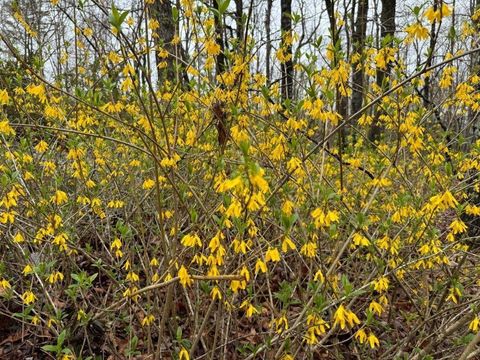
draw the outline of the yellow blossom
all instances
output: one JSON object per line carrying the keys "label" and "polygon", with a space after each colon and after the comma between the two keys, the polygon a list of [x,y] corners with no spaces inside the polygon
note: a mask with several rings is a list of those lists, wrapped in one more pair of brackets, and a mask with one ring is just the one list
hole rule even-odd
{"label": "yellow blossom", "polygon": [[8,104],[10,99],[7,91],[3,89],[1,90],[0,91],[0,106],[2,105],[6,105]]}
{"label": "yellow blossom", "polygon": [[142,187],[143,189],[148,190],[153,188],[155,184],[155,181],[152,179],[147,179],[143,182]]}
{"label": "yellow blossom", "polygon": [[182,347],[180,351],[178,356],[179,360],[190,360],[189,354],[187,350],[183,347]]}
{"label": "yellow blossom", "polygon": [[7,135],[15,135],[15,131],[14,130],[10,125],[8,120],[0,120],[0,134]]}
{"label": "yellow blossom", "polygon": [[362,328],[363,329],[359,329],[355,334],[355,339],[357,339],[361,345],[362,344],[367,340],[367,335],[364,329]]}
{"label": "yellow blossom", "polygon": [[222,295],[220,289],[216,286],[214,286],[211,291],[210,294],[213,300],[217,299],[220,300],[222,299]]}
{"label": "yellow blossom", "polygon": [[50,201],[55,204],[58,205],[64,204],[68,199],[68,197],[66,193],[60,190],[57,190],[53,196],[51,197]]}
{"label": "yellow blossom", "polygon": [[142,326],[148,326],[154,322],[155,320],[155,319],[154,315],[150,314],[146,316],[142,319],[141,325],[142,323]]}
{"label": "yellow blossom", "polygon": [[339,325],[342,330],[346,328],[346,326],[347,322],[350,327],[354,326],[354,324],[360,324],[360,321],[356,315],[356,314],[349,310],[345,309],[345,308],[342,303],[335,312],[334,317],[334,326]]}
{"label": "yellow blossom", "polygon": [[266,253],[265,256],[265,262],[267,263],[271,261],[272,262],[276,262],[280,261],[280,254],[277,248],[269,248]]}
{"label": "yellow blossom", "polygon": [[477,316],[475,316],[473,320],[470,322],[469,326],[469,330],[470,330],[476,333],[476,331],[477,333],[479,328],[480,322],[480,318],[477,314]]}
{"label": "yellow blossom", "polygon": [[249,318],[258,313],[258,311],[248,300],[244,300],[240,306],[240,308],[245,310],[246,317]]}
{"label": "yellow blossom", "polygon": [[35,302],[38,299],[32,291],[25,291],[21,296],[22,300],[25,305],[28,305]]}
{"label": "yellow blossom", "polygon": [[370,332],[368,336],[368,342],[371,348],[373,349],[378,346],[379,346],[379,341],[377,337],[371,332]]}
{"label": "yellow blossom", "polygon": [[193,281],[188,273],[186,268],[182,265],[178,272],[178,275],[180,279],[180,283],[181,283],[183,287],[189,286],[194,283],[193,282]]}
{"label": "yellow blossom", "polygon": [[282,244],[282,252],[287,253],[289,249],[292,250],[296,250],[296,246],[288,236],[286,236],[283,241]]}
{"label": "yellow blossom", "polygon": [[459,219],[455,219],[449,226],[450,230],[451,229],[453,234],[464,233],[467,229],[467,227],[463,221]]}
{"label": "yellow blossom", "polygon": [[265,263],[262,260],[258,259],[255,266],[255,273],[258,273],[260,271],[263,273],[267,272],[267,267]]}
{"label": "yellow blossom", "polygon": [[200,247],[203,245],[202,244],[201,240],[197,234],[188,234],[184,236],[181,241],[181,244],[186,247],[192,247],[196,246]]}

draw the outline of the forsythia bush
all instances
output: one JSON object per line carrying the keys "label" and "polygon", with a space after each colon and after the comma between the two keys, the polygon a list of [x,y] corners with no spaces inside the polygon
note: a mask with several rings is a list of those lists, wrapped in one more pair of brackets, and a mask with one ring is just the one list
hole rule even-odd
{"label": "forsythia bush", "polygon": [[[16,58],[20,67],[0,81],[0,311],[22,325],[23,335],[39,346],[37,352],[60,358],[165,358],[191,359],[224,358],[339,358],[348,351],[363,359],[439,358],[437,351],[449,351],[455,359],[480,331],[478,237],[469,231],[480,215],[480,142],[462,142],[462,129],[450,133],[437,124],[437,116],[464,116],[480,112],[479,74],[466,72],[463,53],[442,54],[444,63],[408,79],[415,72],[402,61],[399,48],[426,39],[428,24],[450,15],[447,9],[439,14],[429,9],[407,28],[404,42],[393,47],[368,48],[358,62],[337,61],[322,65],[300,56],[296,70],[306,76],[305,93],[295,101],[282,103],[279,84],[268,85],[265,75],[253,71],[255,40],[247,38],[244,49],[227,55],[229,66],[215,76],[214,66],[219,50],[213,29],[213,13],[190,11],[186,0],[185,15],[198,25],[196,60],[182,65],[190,80],[186,87],[168,80],[158,84],[141,74],[140,55],[148,51],[144,42],[132,43],[127,35],[130,24],[110,24],[117,41],[116,50],[103,54],[98,78],[85,51],[74,89],[49,79],[35,66]],[[358,66],[365,66],[370,85],[362,114],[351,120],[338,113],[338,98],[351,96],[349,74]],[[429,109],[416,89],[428,79],[435,86],[439,100]],[[391,90],[387,93],[373,82],[376,72],[391,64]],[[377,117],[383,134],[374,144],[367,141],[366,133]],[[77,46],[81,47],[93,35],[85,28]],[[334,57],[331,45],[317,50],[328,59]],[[466,32],[463,41],[467,44],[476,34]]]}

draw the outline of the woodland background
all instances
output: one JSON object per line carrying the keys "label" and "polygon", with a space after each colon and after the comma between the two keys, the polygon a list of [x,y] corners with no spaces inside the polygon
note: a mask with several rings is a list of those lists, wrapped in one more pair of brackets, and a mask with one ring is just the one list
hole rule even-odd
{"label": "woodland background", "polygon": [[311,0],[137,0],[1,0],[0,11],[0,358],[115,359],[477,359],[480,355],[480,246],[480,1]]}

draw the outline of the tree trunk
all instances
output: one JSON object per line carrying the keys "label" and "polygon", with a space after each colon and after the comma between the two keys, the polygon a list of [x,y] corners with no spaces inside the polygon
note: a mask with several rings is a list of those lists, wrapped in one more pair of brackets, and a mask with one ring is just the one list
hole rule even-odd
{"label": "tree trunk", "polygon": [[[358,0],[357,15],[354,31],[352,35],[353,45],[353,53],[356,53],[360,55],[360,59],[358,63],[360,67],[359,69],[354,69],[352,81],[353,82],[352,97],[352,114],[354,114],[360,110],[363,104],[363,99],[365,91],[365,78],[364,67],[362,66],[366,35],[368,8],[368,0]],[[351,119],[354,121],[358,119]]]}
{"label": "tree trunk", "polygon": [[[223,73],[227,67],[225,53],[224,28],[223,23],[223,19],[218,16],[215,16],[215,29],[216,41],[220,48],[220,53],[216,57],[216,71],[217,75]],[[215,9],[219,12],[219,5],[216,0],[212,0],[212,4]]]}
{"label": "tree trunk", "polygon": [[[177,67],[180,68],[178,59],[183,59],[185,56],[185,52],[181,45],[175,45],[172,43],[176,33],[176,26],[172,12],[172,6],[170,0],[157,0],[148,6],[151,18],[156,20],[159,24],[158,28],[156,29],[154,38],[156,47],[155,52],[156,62],[158,73],[158,80],[160,85],[167,80],[173,82],[177,81]],[[179,77],[179,80],[189,81],[186,72],[182,71]],[[168,54],[167,58],[162,57],[162,49],[166,50]],[[162,66],[165,61],[166,66],[162,67]]]}
{"label": "tree trunk", "polygon": [[266,71],[267,85],[270,85],[271,81],[271,51],[272,47],[271,40],[271,28],[270,26],[273,0],[267,0],[267,6],[265,20],[266,42]]}
{"label": "tree trunk", "polygon": [[292,0],[281,0],[281,32],[282,36],[281,47],[287,60],[281,62],[281,89],[282,101],[293,99],[293,54],[291,40],[292,42],[292,20],[291,16],[292,12]]}
{"label": "tree trunk", "polygon": [[235,14],[236,28],[236,34],[239,47],[240,46],[242,46],[244,38],[243,7],[243,0],[235,0],[236,10]]}
{"label": "tree trunk", "polygon": [[[396,27],[395,22],[396,0],[382,0],[381,23],[381,32],[382,46],[387,47],[391,46]],[[368,135],[369,140],[373,142],[379,138],[382,130],[379,119],[383,112],[380,107],[377,107],[375,118]],[[378,69],[377,73],[377,77],[376,81],[378,86],[385,92],[389,86],[388,76],[389,78],[391,65],[389,62],[385,70]],[[387,42],[386,39],[390,39]]]}

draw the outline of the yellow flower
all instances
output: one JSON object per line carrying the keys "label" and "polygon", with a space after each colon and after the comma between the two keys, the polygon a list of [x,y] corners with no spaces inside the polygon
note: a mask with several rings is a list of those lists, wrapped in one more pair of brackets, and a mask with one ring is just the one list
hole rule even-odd
{"label": "yellow flower", "polygon": [[356,314],[349,310],[345,309],[345,308],[342,303],[336,311],[334,315],[334,326],[339,325],[342,330],[346,328],[347,321],[350,327],[354,326],[354,324],[360,324],[360,321],[356,315]]}
{"label": "yellow flower", "polygon": [[225,212],[225,216],[229,217],[233,217],[236,218],[240,217],[242,211],[242,207],[240,203],[237,199],[233,199],[233,200],[226,211]]}
{"label": "yellow flower", "polygon": [[447,190],[442,196],[441,199],[441,201],[445,208],[453,208],[457,206],[458,205],[458,201],[455,198],[451,193],[451,192]]}
{"label": "yellow flower", "polygon": [[77,319],[78,321],[83,320],[85,320],[87,317],[87,315],[83,309],[80,309],[77,314]]}
{"label": "yellow flower", "polygon": [[120,239],[116,237],[115,239],[114,237],[114,241],[110,244],[110,249],[112,250],[117,249],[117,250],[121,249],[122,245],[121,241]]}
{"label": "yellow flower", "polygon": [[304,244],[300,250],[300,253],[305,256],[311,258],[312,258],[316,256],[317,248],[317,244],[314,242],[310,241],[305,244]]}
{"label": "yellow flower", "polygon": [[286,236],[283,241],[282,244],[282,252],[286,253],[289,249],[294,250],[296,250],[296,246],[289,237]]}
{"label": "yellow flower", "polygon": [[26,306],[36,301],[37,299],[37,298],[34,293],[30,291],[25,291],[21,296],[22,300]]}
{"label": "yellow flower", "polygon": [[210,294],[213,300],[217,299],[220,300],[222,299],[222,295],[220,289],[216,286],[214,286],[211,291]]}
{"label": "yellow flower", "polygon": [[150,314],[146,316],[142,319],[141,325],[142,323],[142,326],[148,326],[154,322],[155,320],[155,319],[154,315]]}
{"label": "yellow flower", "polygon": [[247,318],[254,316],[252,315],[258,313],[258,311],[248,300],[244,300],[240,306],[241,309],[246,309],[245,312]]}
{"label": "yellow flower", "polygon": [[189,286],[194,283],[193,282],[193,281],[188,273],[186,268],[182,265],[179,271],[178,270],[178,275],[180,279],[180,283],[181,283],[183,287]]}
{"label": "yellow flower", "polygon": [[423,26],[419,21],[415,23],[407,26],[405,30],[408,33],[409,37],[416,38],[420,40],[424,40],[428,38],[429,36],[429,32],[427,28]]}
{"label": "yellow flower", "polygon": [[346,311],[343,305],[340,305],[338,309],[336,311],[334,315],[334,326],[338,324],[339,326],[340,324],[341,329],[345,329],[346,325]]}
{"label": "yellow flower", "polygon": [[269,247],[265,255],[265,262],[267,263],[271,261],[272,262],[276,262],[280,261],[280,254],[278,250],[278,249]]}
{"label": "yellow flower", "polygon": [[264,273],[267,271],[267,267],[265,263],[262,260],[258,259],[255,266],[255,271],[256,275],[260,270],[263,274]]}
{"label": "yellow flower", "polygon": [[254,175],[250,175],[249,178],[252,185],[259,189],[262,193],[266,193],[269,189],[269,187],[268,183],[263,177],[265,170],[263,169],[259,169]]}
{"label": "yellow flower", "polygon": [[9,103],[9,99],[10,99],[7,91],[5,90],[0,90],[0,105],[7,105]]}
{"label": "yellow flower", "polygon": [[467,229],[467,227],[465,223],[459,219],[456,219],[451,223],[449,227],[452,231],[453,234],[456,234],[465,232]]}
{"label": "yellow flower", "polygon": [[24,276],[29,275],[29,274],[33,273],[33,269],[28,263],[24,268],[22,272]]}
{"label": "yellow flower", "polygon": [[238,187],[242,185],[242,180],[241,176],[238,176],[233,179],[229,180],[231,179],[226,180],[223,182],[218,186],[216,191],[219,192],[225,192]]}
{"label": "yellow flower", "polygon": [[57,282],[58,281],[63,281],[64,277],[64,276],[61,272],[57,271],[51,273],[48,278],[49,283],[53,284]]}
{"label": "yellow flower", "polygon": [[291,215],[293,210],[294,206],[293,202],[286,200],[282,205],[282,212],[287,215]]}
{"label": "yellow flower", "polygon": [[355,339],[357,339],[358,340],[360,344],[362,344],[367,340],[367,336],[365,330],[363,329],[359,329],[355,334]]}
{"label": "yellow flower", "polygon": [[127,280],[133,282],[138,282],[140,280],[138,274],[136,274],[136,273],[132,271],[128,273],[126,277]]}
{"label": "yellow flower", "polygon": [[153,188],[155,184],[155,181],[151,179],[147,179],[143,182],[142,187],[144,190],[148,190]]}
{"label": "yellow flower", "polygon": [[455,287],[451,287],[449,290],[449,294],[447,298],[447,300],[452,300],[456,305],[458,302],[457,295],[459,298],[463,295],[462,294],[459,288]]}
{"label": "yellow flower", "polygon": [[315,273],[314,277],[314,281],[318,281],[322,284],[324,283],[325,279],[323,274],[321,270],[319,270]]}
{"label": "yellow flower", "polygon": [[468,204],[465,208],[465,213],[469,215],[476,216],[480,216],[480,206],[479,206]]}
{"label": "yellow flower", "polygon": [[158,259],[154,257],[155,258],[152,258],[150,262],[150,266],[155,267],[157,267],[159,264]]}
{"label": "yellow flower", "polygon": [[217,55],[220,53],[220,46],[212,39],[210,39],[205,42],[205,49],[208,55],[216,56]]}
{"label": "yellow flower", "polygon": [[181,244],[186,247],[192,247],[196,246],[200,247],[203,245],[202,244],[201,240],[197,234],[193,234],[193,235],[188,234],[184,236],[181,241]]}
{"label": "yellow flower", "polygon": [[15,135],[15,132],[13,128],[9,125],[9,121],[7,120],[4,120],[0,121],[0,134],[7,135]]}
{"label": "yellow flower", "polygon": [[275,321],[276,329],[276,333],[281,334],[286,330],[288,330],[289,326],[288,321],[285,315],[284,315],[277,319]]}
{"label": "yellow flower", "polygon": [[370,245],[370,241],[365,237],[362,235],[358,233],[356,233],[353,237],[353,244],[357,246],[368,246]]}
{"label": "yellow flower", "polygon": [[424,15],[429,21],[431,23],[436,22],[434,21],[439,21],[444,17],[450,16],[452,12],[451,8],[447,5],[444,2],[440,8],[435,10],[433,6],[428,8],[425,12]]}
{"label": "yellow flower", "polygon": [[381,292],[388,290],[389,285],[389,281],[387,277],[383,276],[377,280],[373,281],[374,290]]}
{"label": "yellow flower", "polygon": [[331,327],[319,316],[315,314],[308,315],[306,320],[308,327],[307,331],[304,337],[308,345],[313,345],[319,342],[318,341],[317,336],[320,336],[326,333],[326,330]]}
{"label": "yellow flower", "polygon": [[371,348],[373,349],[377,346],[379,346],[379,341],[377,337],[371,332],[370,333],[368,336],[368,341]]}
{"label": "yellow flower", "polygon": [[35,146],[35,150],[39,153],[43,153],[47,150],[49,146],[48,143],[43,140],[42,140]]}
{"label": "yellow flower", "polygon": [[311,212],[311,216],[314,220],[314,224],[317,229],[323,227],[329,227],[332,223],[340,221],[339,220],[339,215],[337,211],[328,211],[326,214],[321,208],[317,208]]}
{"label": "yellow flower", "polygon": [[376,313],[380,316],[382,314],[383,310],[382,305],[375,301],[372,301],[369,306],[369,310],[374,313]]}
{"label": "yellow flower", "polygon": [[469,326],[469,330],[470,330],[476,333],[478,331],[480,322],[480,318],[477,314],[477,316],[475,316],[473,320],[470,322]]}
{"label": "yellow flower", "polygon": [[179,360],[190,360],[189,354],[187,350],[183,347],[182,347],[179,353]]}
{"label": "yellow flower", "polygon": [[13,240],[16,243],[20,243],[25,241],[24,237],[23,236],[20,232],[19,232],[14,235]]}
{"label": "yellow flower", "polygon": [[5,279],[1,279],[0,282],[0,288],[4,289],[8,289],[12,287],[11,286],[9,282]]}
{"label": "yellow flower", "polygon": [[54,193],[56,194],[52,196],[50,200],[51,202],[57,204],[55,205],[60,205],[66,202],[67,202],[68,198],[67,194],[64,192],[60,190],[58,190]]}

